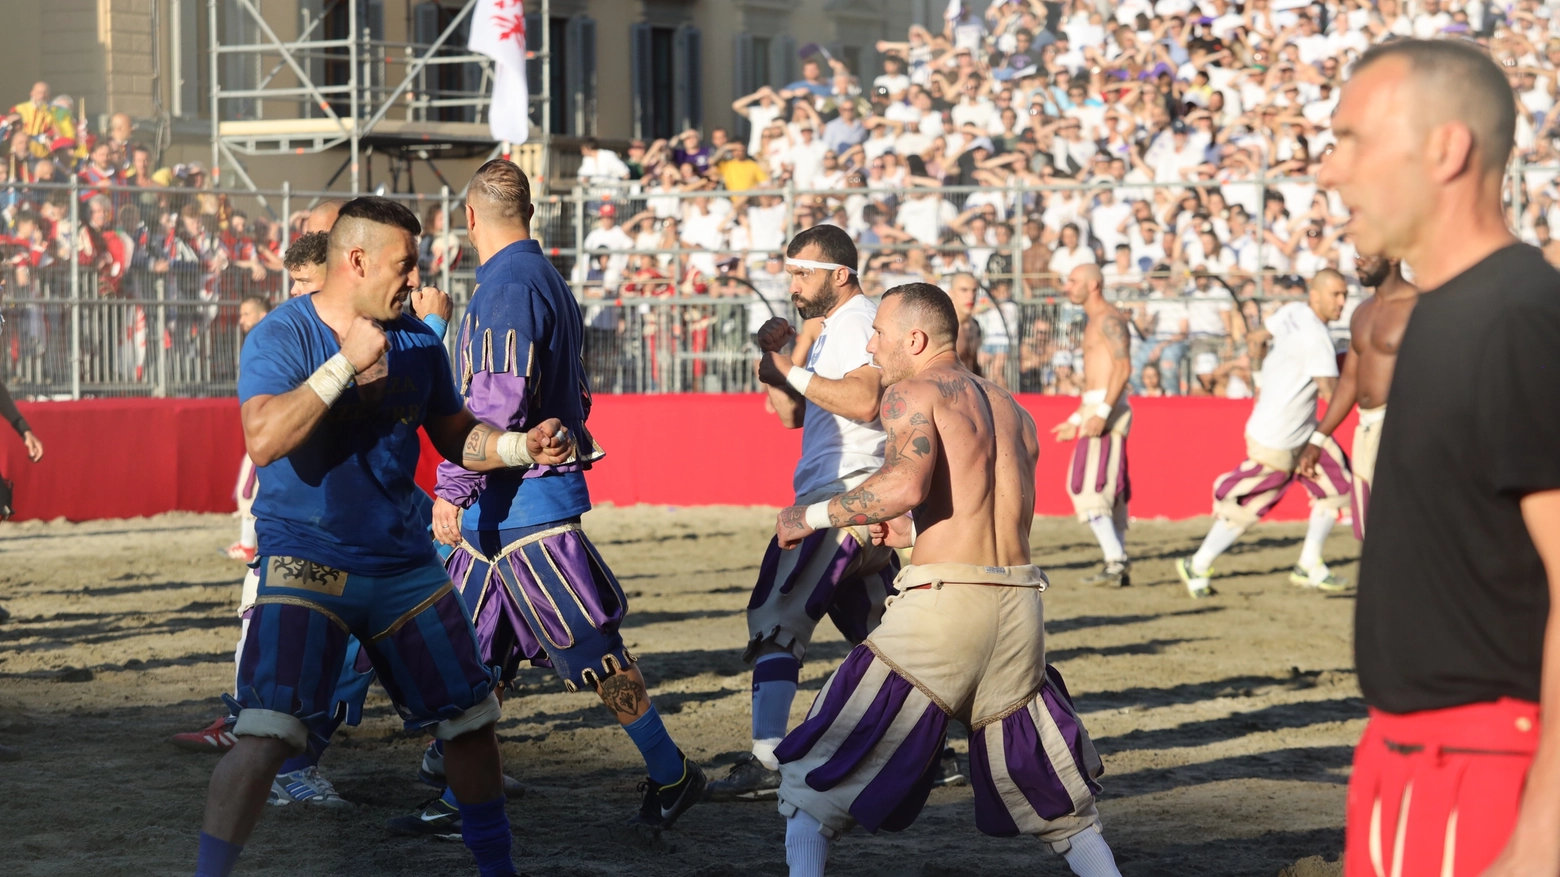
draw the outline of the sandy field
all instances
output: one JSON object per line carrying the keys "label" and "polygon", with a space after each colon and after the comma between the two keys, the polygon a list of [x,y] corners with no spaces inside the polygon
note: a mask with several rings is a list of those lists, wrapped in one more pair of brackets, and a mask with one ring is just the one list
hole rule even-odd
{"label": "sandy field", "polygon": [[[1099,555],[1086,528],[1069,518],[1037,520],[1032,542],[1054,585],[1046,594],[1049,657],[1063,673],[1107,766],[1100,811],[1124,875],[1336,875],[1350,753],[1365,714],[1350,663],[1352,594],[1320,595],[1287,584],[1305,524],[1260,525],[1222,559],[1217,598],[1193,603],[1174,575],[1171,560],[1194,549],[1209,521],[1134,523],[1128,546],[1137,561],[1132,588],[1111,591],[1080,585]],[[127,522],[0,524],[0,603],[14,614],[0,629],[0,744],[22,749],[22,760],[0,763],[0,788],[11,807],[0,835],[0,871],[13,875],[186,875],[192,871],[204,793],[214,757],[182,753],[166,743],[170,733],[202,727],[220,711],[219,693],[231,684],[241,566],[219,555],[238,530],[230,517],[173,514]],[[533,877],[712,877],[785,874],[782,821],[771,804],[701,804],[658,839],[618,827],[637,805],[641,764],[631,743],[592,694],[568,694],[548,670],[526,668],[498,726],[507,770],[529,787],[510,807],[518,862]],[[739,657],[745,636],[743,610],[774,520],[770,509],[636,507],[593,511],[585,525],[632,598],[625,631],[673,737],[715,777],[747,749],[750,680]],[[326,814],[297,807],[271,808],[244,854],[239,875],[415,875],[476,873],[459,843],[390,837],[381,824],[434,794],[415,779],[423,738],[403,731],[383,693],[374,689],[362,727],[343,730],[321,767],[355,808]],[[902,834],[852,834],[835,846],[830,873],[871,877],[943,877],[1069,874],[1064,862],[1031,839],[990,839],[976,833],[968,787],[935,790],[918,824]],[[802,679],[793,725],[848,648],[826,620]],[[1326,554],[1342,575],[1355,576],[1358,544],[1339,526]]]}

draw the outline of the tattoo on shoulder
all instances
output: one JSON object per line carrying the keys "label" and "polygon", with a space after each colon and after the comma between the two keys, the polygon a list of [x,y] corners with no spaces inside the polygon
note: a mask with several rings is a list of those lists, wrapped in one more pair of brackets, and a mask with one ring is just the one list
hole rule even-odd
{"label": "tattoo on shoulder", "polygon": [[886,421],[898,420],[906,414],[907,406],[902,392],[896,388],[892,388],[887,391],[882,403],[882,419]]}
{"label": "tattoo on shoulder", "polygon": [[966,377],[935,375],[930,378],[938,388],[941,398],[946,399],[952,398],[965,391],[969,387]]}
{"label": "tattoo on shoulder", "polygon": [[469,432],[463,447],[462,456],[465,461],[477,462],[486,460],[486,442],[489,435],[493,430],[485,424],[478,424]]}
{"label": "tattoo on shoulder", "polygon": [[1118,315],[1110,315],[1103,318],[1101,330],[1113,359],[1124,360],[1129,359],[1130,340],[1124,319]]}

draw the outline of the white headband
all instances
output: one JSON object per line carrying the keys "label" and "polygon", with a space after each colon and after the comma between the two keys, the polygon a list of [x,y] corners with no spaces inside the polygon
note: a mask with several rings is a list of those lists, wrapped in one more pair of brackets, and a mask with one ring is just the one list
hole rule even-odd
{"label": "white headband", "polygon": [[844,269],[848,271],[853,275],[857,274],[857,270],[841,264],[808,260],[796,259],[786,256],[785,265],[809,269],[828,270]]}

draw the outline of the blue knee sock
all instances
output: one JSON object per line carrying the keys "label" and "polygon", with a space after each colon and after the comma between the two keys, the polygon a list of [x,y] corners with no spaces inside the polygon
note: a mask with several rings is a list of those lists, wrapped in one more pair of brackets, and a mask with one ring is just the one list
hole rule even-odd
{"label": "blue knee sock", "polygon": [[333,735],[343,722],[344,718],[337,718],[333,717],[321,727],[319,736],[324,741],[318,743],[316,748],[315,741],[311,740],[309,745],[302,754],[292,757],[285,761],[278,771],[278,775],[284,774],[317,766],[330,743]]}
{"label": "blue knee sock", "polygon": [[652,704],[646,714],[624,728],[643,756],[650,779],[663,786],[677,783],[684,775],[683,755],[668,734],[656,708]]}
{"label": "blue knee sock", "polygon": [[198,858],[195,877],[229,877],[244,847],[211,836],[203,831],[199,837]]}
{"label": "blue knee sock", "polygon": [[512,857],[512,834],[505,807],[506,799],[501,796],[485,803],[472,805],[460,805],[463,841],[475,857],[481,877],[515,877],[517,873]]}
{"label": "blue knee sock", "polygon": [[459,807],[459,803],[455,796],[451,787],[446,786],[441,796],[442,800],[452,806]]}
{"label": "blue knee sock", "polygon": [[754,740],[772,740],[785,737],[791,706],[798,688],[800,663],[789,652],[760,657],[754,666],[752,696],[752,735]]}

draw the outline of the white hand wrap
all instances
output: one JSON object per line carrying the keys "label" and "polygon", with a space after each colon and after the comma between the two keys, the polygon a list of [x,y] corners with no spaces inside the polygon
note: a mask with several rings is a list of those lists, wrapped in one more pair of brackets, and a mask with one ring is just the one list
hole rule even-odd
{"label": "white hand wrap", "polygon": [[1108,420],[1113,411],[1113,406],[1106,403],[1100,403],[1094,410],[1094,415],[1099,417],[1104,420]]}
{"label": "white hand wrap", "polygon": [[1317,430],[1310,435],[1308,442],[1309,444],[1319,447],[1323,447],[1329,436]]}
{"label": "white hand wrap", "polygon": [[305,385],[312,389],[320,398],[328,409],[354,380],[356,370],[344,354],[339,352],[324,363],[306,380]]}
{"label": "white hand wrap", "polygon": [[805,398],[807,389],[813,377],[813,372],[801,367],[794,367],[786,374],[786,382],[799,394]]}
{"label": "white hand wrap", "polygon": [[830,501],[826,500],[808,506],[806,510],[805,523],[816,532],[833,528],[829,512]]}
{"label": "white hand wrap", "polygon": [[506,466],[513,468],[534,465],[536,461],[529,451],[526,434],[517,432],[506,432],[497,439],[496,449],[499,456]]}
{"label": "white hand wrap", "polygon": [[1082,424],[1083,420],[1081,413],[1076,411],[1069,416],[1066,422],[1071,425],[1076,427]]}

